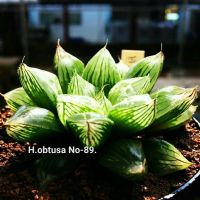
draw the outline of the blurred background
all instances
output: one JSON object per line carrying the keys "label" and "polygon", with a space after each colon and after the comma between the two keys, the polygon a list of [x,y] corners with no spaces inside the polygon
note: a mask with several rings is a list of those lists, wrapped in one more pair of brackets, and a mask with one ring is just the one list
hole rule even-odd
{"label": "blurred background", "polygon": [[145,57],[159,52],[162,41],[165,58],[165,63],[162,75],[163,79],[159,80],[158,86],[165,85],[165,78],[178,85],[198,85],[198,77],[200,74],[200,51],[199,47],[200,41],[200,0],[167,0],[163,1],[159,0],[112,0],[108,1],[102,0],[68,0],[64,1],[58,0],[0,0],[0,92],[5,92],[19,85],[16,73],[17,67],[25,55],[25,63],[31,66],[52,70],[54,56],[57,39],[60,38],[61,44],[65,50],[81,59],[85,64],[94,53],[103,46],[108,38],[109,43],[108,48],[116,61],[121,54],[121,49],[145,50]]}

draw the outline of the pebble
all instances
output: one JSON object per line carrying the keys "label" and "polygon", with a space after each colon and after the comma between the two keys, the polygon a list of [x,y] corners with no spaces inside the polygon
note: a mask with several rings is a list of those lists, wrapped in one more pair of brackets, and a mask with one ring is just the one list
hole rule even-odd
{"label": "pebble", "polygon": [[4,144],[4,141],[2,140],[0,140],[0,145]]}

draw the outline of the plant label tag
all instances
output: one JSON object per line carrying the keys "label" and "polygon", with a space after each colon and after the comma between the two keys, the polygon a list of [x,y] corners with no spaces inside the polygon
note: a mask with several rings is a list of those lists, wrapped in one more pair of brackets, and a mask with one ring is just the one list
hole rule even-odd
{"label": "plant label tag", "polygon": [[139,50],[127,50],[123,49],[121,52],[121,60],[130,67],[132,64],[144,58],[145,54],[145,51]]}

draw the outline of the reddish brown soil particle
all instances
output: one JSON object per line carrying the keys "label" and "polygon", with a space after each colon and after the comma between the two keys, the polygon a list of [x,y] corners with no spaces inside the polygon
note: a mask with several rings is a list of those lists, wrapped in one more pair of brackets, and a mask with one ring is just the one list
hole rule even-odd
{"label": "reddish brown soil particle", "polygon": [[7,135],[5,131],[4,125],[6,121],[12,114],[11,110],[7,107],[6,107],[0,111],[0,195],[0,199],[7,200],[88,200],[113,200],[117,199],[124,200],[156,200],[178,188],[191,178],[200,169],[200,131],[197,125],[193,120],[187,123],[184,130],[180,131],[181,133],[164,136],[164,139],[175,145],[182,153],[186,158],[194,164],[186,170],[178,172],[168,176],[160,177],[150,174],[141,182],[137,183],[128,182],[111,175],[110,172],[103,171],[97,167],[92,167],[85,163],[81,164],[72,174],[64,176],[60,179],[51,181],[43,188],[39,186],[32,174],[26,167],[14,171],[4,170],[12,163],[16,164],[16,160],[20,160],[21,155],[27,154],[26,147],[30,143],[22,144],[14,141],[9,137]]}
{"label": "reddish brown soil particle", "polygon": [[26,150],[25,145],[19,143],[13,140],[6,134],[5,129],[5,123],[7,119],[11,117],[13,113],[10,109],[10,108],[6,106],[6,107],[1,109],[0,112],[0,167],[3,166],[9,165],[11,162],[24,153],[26,153]]}

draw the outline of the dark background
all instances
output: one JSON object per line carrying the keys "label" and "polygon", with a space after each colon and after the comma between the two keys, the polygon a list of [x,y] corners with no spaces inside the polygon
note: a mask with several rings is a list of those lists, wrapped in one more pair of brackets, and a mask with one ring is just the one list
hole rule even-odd
{"label": "dark background", "polygon": [[[43,68],[52,69],[53,61],[57,39],[60,38],[62,46],[70,53],[82,59],[85,64],[94,53],[103,46],[108,38],[108,48],[117,62],[121,53],[121,49],[141,49],[146,51],[146,56],[155,54],[159,51],[162,41],[165,58],[165,64],[162,75],[166,76],[181,77],[179,76],[196,77],[200,76],[200,53],[199,49],[200,39],[200,0],[173,0],[122,0],[110,0],[112,1],[98,0],[89,1],[83,0],[54,1],[40,0],[2,0],[0,3],[0,74],[5,73],[10,75],[0,81],[0,91],[6,91],[19,84],[15,75],[17,67],[23,56],[26,56],[25,61],[28,65]],[[11,76],[12,82],[9,81]]]}

